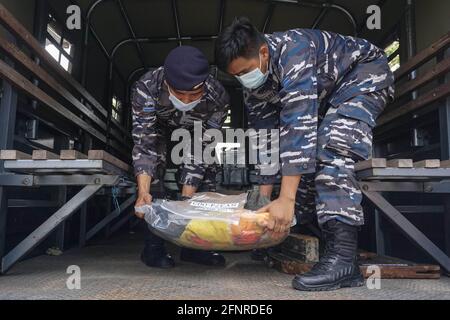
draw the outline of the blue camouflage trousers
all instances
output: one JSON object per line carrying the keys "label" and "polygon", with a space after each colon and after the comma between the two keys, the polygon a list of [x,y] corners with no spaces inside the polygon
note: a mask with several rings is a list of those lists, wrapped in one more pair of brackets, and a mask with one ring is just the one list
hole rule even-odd
{"label": "blue camouflage trousers", "polygon": [[[371,104],[375,101],[381,104],[386,104],[387,98],[387,90],[359,96],[335,108],[331,106],[319,123],[317,147],[317,167],[315,173],[302,176],[301,182],[297,191],[296,202],[296,212],[301,224],[311,223],[316,217],[320,226],[329,221],[335,219],[351,225],[360,226],[364,224],[364,216],[361,204],[362,200],[362,193],[357,182],[354,167],[356,162],[367,160],[372,157],[372,128],[367,122],[341,114],[339,108],[342,107],[346,108],[354,102],[363,103],[365,99],[370,99]],[[372,115],[376,118],[379,115]]]}

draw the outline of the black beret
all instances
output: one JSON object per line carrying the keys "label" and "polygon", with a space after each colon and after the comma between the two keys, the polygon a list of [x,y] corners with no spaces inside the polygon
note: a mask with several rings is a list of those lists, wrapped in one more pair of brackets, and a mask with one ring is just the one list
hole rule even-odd
{"label": "black beret", "polygon": [[190,91],[200,84],[205,81],[209,73],[209,64],[207,59],[203,53],[197,48],[190,46],[179,46],[171,51],[166,58],[164,65],[164,69],[165,79],[170,86],[177,90]]}

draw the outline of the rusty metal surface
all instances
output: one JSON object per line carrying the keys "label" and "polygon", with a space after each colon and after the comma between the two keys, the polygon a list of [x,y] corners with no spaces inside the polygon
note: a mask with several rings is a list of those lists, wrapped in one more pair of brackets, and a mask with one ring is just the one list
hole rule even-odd
{"label": "rusty metal surface", "polygon": [[[60,256],[42,256],[21,262],[6,275],[0,277],[0,299],[259,299],[264,300],[287,299],[387,299],[450,299],[450,279],[444,276],[439,280],[382,280],[380,290],[370,290],[366,287],[342,290],[333,292],[308,293],[292,290],[290,283],[293,276],[282,274],[275,270],[267,268],[265,263],[251,261],[249,253],[227,253],[227,266],[223,269],[217,269],[178,262],[177,248],[170,247],[178,263],[176,268],[169,270],[151,269],[142,264],[138,258],[142,245],[142,236],[138,234],[125,234],[110,241],[67,252]],[[81,269],[81,290],[69,290],[66,286],[67,275],[66,270],[69,265],[78,265]]]}

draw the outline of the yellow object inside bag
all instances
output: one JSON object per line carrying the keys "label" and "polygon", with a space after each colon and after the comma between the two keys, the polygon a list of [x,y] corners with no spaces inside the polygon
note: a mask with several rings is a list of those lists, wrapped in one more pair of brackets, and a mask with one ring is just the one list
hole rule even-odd
{"label": "yellow object inside bag", "polygon": [[233,243],[230,231],[230,226],[227,222],[219,221],[197,220],[192,220],[187,226],[179,240],[180,244],[184,246],[191,247],[193,246],[199,249],[210,249],[214,248],[217,250],[224,249],[233,245]]}

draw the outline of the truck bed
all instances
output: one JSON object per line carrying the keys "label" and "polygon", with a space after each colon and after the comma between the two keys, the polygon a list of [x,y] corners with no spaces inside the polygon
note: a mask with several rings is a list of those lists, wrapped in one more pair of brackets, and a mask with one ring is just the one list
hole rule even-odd
{"label": "truck bed", "polygon": [[[425,299],[429,300],[450,299],[450,278],[442,276],[440,280],[381,280],[381,290],[370,290],[366,287],[347,289],[331,292],[307,293],[293,290],[290,284],[292,277],[269,268],[262,262],[251,261],[249,252],[237,253],[225,253],[228,265],[222,269],[217,269],[179,262],[177,248],[169,246],[169,250],[173,255],[177,263],[176,268],[169,270],[149,269],[138,258],[143,245],[141,233],[126,232],[107,241],[97,242],[85,248],[70,250],[59,256],[41,256],[18,263],[7,275],[0,277],[0,299],[166,299],[191,299],[195,300],[218,299],[270,300],[287,299],[307,300],[312,299],[331,299],[392,300]],[[69,276],[66,272],[69,265],[78,265],[81,269],[81,290],[67,290],[66,283]]]}

